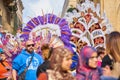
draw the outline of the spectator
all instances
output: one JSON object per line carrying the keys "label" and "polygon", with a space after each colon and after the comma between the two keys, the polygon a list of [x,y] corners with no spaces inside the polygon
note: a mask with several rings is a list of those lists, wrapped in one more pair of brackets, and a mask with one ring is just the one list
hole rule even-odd
{"label": "spectator", "polygon": [[77,80],[100,80],[100,73],[97,67],[97,53],[95,48],[88,46],[86,46],[82,48],[79,54],[79,59],[77,68],[77,72],[76,76]]}
{"label": "spectator", "polygon": [[98,60],[98,66],[101,67],[102,60],[105,55],[106,55],[105,48],[103,47],[97,47],[96,50],[97,48]]}
{"label": "spectator", "polygon": [[39,77],[41,73],[47,72],[45,71],[50,68],[50,63],[49,59],[51,55],[53,49],[51,47],[50,48],[48,44],[44,44],[41,48],[42,54],[44,60],[43,64],[40,65],[37,70],[37,77]]}
{"label": "spectator", "polygon": [[[34,80],[38,79],[36,77],[36,72],[39,65],[43,63],[43,58],[38,54],[34,52],[34,42],[32,40],[28,40],[26,43],[26,49],[23,49],[21,53],[13,60],[12,64],[13,72],[12,70],[13,74],[12,72],[13,76],[13,79],[16,80],[18,80],[16,78],[17,74],[20,75],[26,68],[27,66],[28,68],[26,72],[25,79],[23,80],[32,80],[30,79]],[[28,66],[29,64],[29,68]]]}
{"label": "spectator", "polygon": [[101,64],[102,69],[102,73],[101,80],[116,80],[118,79],[111,76],[112,75],[113,65],[113,61],[112,57],[109,56],[111,55],[106,55],[102,60],[102,66]]}
{"label": "spectator", "polygon": [[2,48],[0,48],[0,80],[9,80],[7,79],[11,77],[11,68],[7,61],[6,62],[6,58]]}
{"label": "spectator", "polygon": [[[103,67],[103,73],[106,72],[110,72],[102,75],[102,77],[104,77],[103,76],[108,78],[111,79],[109,78],[114,78],[120,80],[120,44],[119,46],[120,38],[120,33],[116,31],[112,32],[108,35],[106,42],[106,52],[109,54],[105,56],[111,57],[109,58],[113,60],[113,65],[110,66],[114,69],[108,69],[111,67],[107,66]],[[106,62],[106,64],[110,63],[108,62],[110,61]],[[102,80],[106,80],[103,78],[102,79]],[[105,76],[108,75],[110,76]]]}
{"label": "spectator", "polygon": [[[65,48],[56,48],[55,50],[54,48],[51,56],[50,59],[50,69],[47,70],[47,74],[44,73],[43,76],[47,75],[46,76],[44,79],[45,80],[75,80],[73,76],[71,74],[70,72],[69,74],[70,66],[72,63],[72,55],[74,54],[70,53],[72,52]],[[38,80],[44,80],[42,78],[38,78]]]}

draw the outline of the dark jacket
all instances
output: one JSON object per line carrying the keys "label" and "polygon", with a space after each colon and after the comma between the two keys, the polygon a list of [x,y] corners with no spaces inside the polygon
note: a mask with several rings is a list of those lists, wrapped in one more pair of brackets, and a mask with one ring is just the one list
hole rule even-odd
{"label": "dark jacket", "polygon": [[37,69],[37,77],[41,74],[39,73],[46,72],[46,70],[50,68],[50,61],[47,60],[43,62],[44,63],[40,65]]}

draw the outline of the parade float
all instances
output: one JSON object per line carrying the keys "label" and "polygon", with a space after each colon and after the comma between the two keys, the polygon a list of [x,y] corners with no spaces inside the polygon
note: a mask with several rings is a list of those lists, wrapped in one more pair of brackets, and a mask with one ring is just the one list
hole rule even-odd
{"label": "parade float", "polygon": [[71,32],[67,21],[63,18],[61,18],[53,14],[45,14],[44,16],[44,14],[41,16],[39,16],[32,18],[31,19],[22,30],[22,33],[17,35],[17,37],[12,35],[13,34],[8,33],[4,35],[3,36],[1,39],[1,43],[2,47],[4,50],[7,57],[7,60],[11,62],[19,53],[21,50],[21,49],[25,48],[25,43],[28,39],[32,39],[35,43],[36,44],[35,47],[35,51],[41,55],[41,46],[44,44],[49,44],[49,46],[54,48],[61,47],[65,47],[72,51],[73,51],[73,50],[69,41],[70,41]]}
{"label": "parade float", "polygon": [[105,40],[107,39],[104,37],[112,31],[112,26],[110,25],[108,20],[105,14],[105,13],[102,15],[100,15],[100,4],[98,3],[96,4],[89,0],[84,0],[86,1],[80,4],[79,5],[78,3],[76,8],[72,8],[72,7],[68,9],[67,14],[66,12],[65,17],[68,22],[71,29],[72,35],[73,36],[76,38],[77,38],[77,46],[80,42],[84,42],[82,43],[86,42],[87,45],[94,46],[95,48],[99,46],[104,47],[105,47]]}
{"label": "parade float", "polygon": [[97,4],[89,0],[86,0],[80,4],[77,4],[76,7],[72,7],[68,8],[68,9],[64,17],[68,22],[69,24],[69,26],[71,30],[72,35],[70,41],[71,44],[74,51],[74,55],[75,54],[73,57],[74,65],[71,66],[74,67],[77,65],[77,53],[79,53],[81,48],[87,45],[90,46],[92,46],[96,48],[100,46],[100,47],[104,47],[105,49],[106,45],[105,46],[106,42],[106,38],[107,34],[108,34],[113,30],[112,27],[109,22],[105,14],[105,13],[102,15],[100,15],[100,5],[98,2]]}
{"label": "parade float", "polygon": [[[50,43],[48,44],[52,45],[52,47],[56,46],[57,43],[57,46],[61,46],[61,44],[63,42],[64,44],[66,47],[70,49],[71,48],[70,46],[70,42],[69,44],[71,34],[70,29],[68,25],[68,22],[63,18],[57,17],[56,15],[52,14],[46,14],[46,15],[35,17],[30,20],[23,29],[22,32],[23,32],[21,36],[22,40],[25,41],[29,39],[33,39],[35,41],[42,41],[42,44],[46,43]],[[56,38],[52,38],[56,36],[62,40],[62,41],[61,43],[61,41],[56,41],[58,40],[60,40]]]}
{"label": "parade float", "polygon": [[[49,45],[50,46],[54,48],[62,46],[64,46],[73,52],[74,55],[73,60],[75,60],[72,64],[71,68],[74,69],[77,64],[77,62],[76,62],[78,59],[77,55],[74,52],[72,46],[70,42],[71,33],[70,28],[67,21],[66,20],[66,19],[55,16],[57,15],[51,14],[47,14],[45,15],[36,17],[31,19],[23,29],[23,35],[22,33],[21,37],[23,40],[24,41],[28,40],[29,39],[33,39],[37,45],[38,43],[40,48],[41,45],[42,47],[42,44],[48,43]],[[39,54],[39,51],[38,52]]]}

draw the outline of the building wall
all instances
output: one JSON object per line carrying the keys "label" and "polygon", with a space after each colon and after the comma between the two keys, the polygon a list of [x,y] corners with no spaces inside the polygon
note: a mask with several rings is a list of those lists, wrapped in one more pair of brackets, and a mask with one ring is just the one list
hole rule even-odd
{"label": "building wall", "polygon": [[69,0],[65,0],[63,6],[61,17],[64,17],[65,12],[66,13],[69,2]]}
{"label": "building wall", "polygon": [[8,30],[10,32],[14,31],[13,30],[8,21],[7,18],[8,17],[6,9],[3,3],[3,0],[0,0],[0,7],[1,11],[2,21],[3,29]]}
{"label": "building wall", "polygon": [[104,11],[105,12],[110,22],[114,28],[114,30],[120,31],[120,0],[113,0],[115,1],[111,0],[101,0],[101,15]]}
{"label": "building wall", "polygon": [[22,14],[23,6],[21,0],[17,0],[17,9],[15,10],[12,9],[14,8],[9,9],[8,6],[9,8],[9,4],[12,4],[7,2],[11,2],[9,0],[5,1],[4,0],[0,0],[0,6],[1,12],[0,10],[0,15],[2,15],[2,21],[3,29],[13,33],[14,32],[15,34],[17,27],[22,26]]}
{"label": "building wall", "polygon": [[76,7],[77,3],[77,0],[69,0],[69,2],[68,6],[71,6]]}
{"label": "building wall", "polygon": [[18,24],[19,26],[22,25],[22,21],[23,21],[22,17],[23,13],[22,12],[23,8],[22,1],[21,0],[17,0],[17,5],[18,9],[16,13],[17,13],[18,20],[19,20]]}
{"label": "building wall", "polygon": [[76,7],[77,3],[77,0],[65,0],[64,3],[62,11],[61,17],[65,17],[64,16],[68,8],[72,7]]}

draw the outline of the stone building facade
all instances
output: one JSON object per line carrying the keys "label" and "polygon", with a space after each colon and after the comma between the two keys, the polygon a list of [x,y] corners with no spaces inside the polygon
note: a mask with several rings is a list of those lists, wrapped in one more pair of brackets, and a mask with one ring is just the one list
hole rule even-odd
{"label": "stone building facade", "polygon": [[22,14],[23,6],[21,0],[0,0],[0,25],[2,25],[4,30],[6,30],[10,32],[15,32],[17,27],[22,26]]}
{"label": "stone building facade", "polygon": [[101,15],[104,11],[105,12],[111,24],[114,28],[114,30],[120,31],[120,0],[100,0],[101,6]]}

